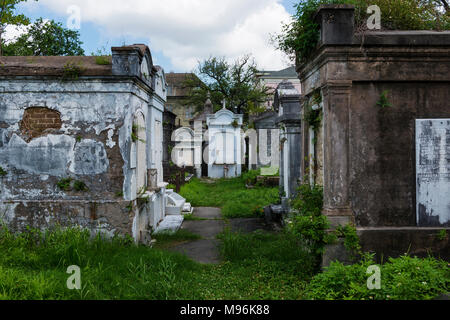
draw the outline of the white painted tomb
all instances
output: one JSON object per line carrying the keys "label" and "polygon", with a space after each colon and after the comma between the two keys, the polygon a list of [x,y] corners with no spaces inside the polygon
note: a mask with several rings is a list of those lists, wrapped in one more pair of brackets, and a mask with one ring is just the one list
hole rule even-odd
{"label": "white painted tomb", "polygon": [[208,136],[209,143],[208,152],[208,177],[213,178],[227,178],[236,177],[241,175],[242,156],[242,144],[241,129],[243,122],[243,115],[234,113],[226,109],[224,103],[224,108],[214,114],[207,116]]}

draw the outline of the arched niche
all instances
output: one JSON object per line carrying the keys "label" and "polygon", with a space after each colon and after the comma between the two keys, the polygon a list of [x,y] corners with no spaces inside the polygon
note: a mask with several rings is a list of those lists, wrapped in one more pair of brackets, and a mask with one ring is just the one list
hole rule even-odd
{"label": "arched niche", "polygon": [[144,115],[141,111],[137,111],[134,117],[132,129],[132,150],[134,147],[135,165],[135,178],[137,196],[141,193],[146,189],[147,183],[147,169],[146,132],[146,124]]}
{"label": "arched niche", "polygon": [[171,155],[172,160],[177,166],[182,167],[190,167],[194,166],[194,138],[195,132],[191,129],[186,127],[182,127],[174,131],[172,135],[172,140],[176,143]]}

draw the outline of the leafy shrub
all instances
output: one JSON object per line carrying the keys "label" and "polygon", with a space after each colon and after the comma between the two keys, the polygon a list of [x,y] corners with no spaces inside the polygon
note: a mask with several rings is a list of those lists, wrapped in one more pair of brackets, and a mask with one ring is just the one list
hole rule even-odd
{"label": "leafy shrub", "polygon": [[70,178],[64,178],[59,181],[58,181],[57,185],[61,190],[66,191],[70,191],[71,189],[71,184],[73,180],[73,179],[69,177]]}
{"label": "leafy shrub", "polygon": [[344,226],[338,226],[335,231],[330,231],[330,225],[327,217],[322,214],[323,204],[323,187],[315,185],[313,186],[307,183],[299,187],[297,197],[290,202],[293,209],[289,222],[287,226],[289,232],[293,234],[307,246],[312,254],[315,255],[318,265],[320,257],[323,252],[326,245],[335,243],[338,238],[343,239],[343,243],[348,252],[355,258],[359,257],[363,254],[359,242],[359,238],[357,234],[356,228],[352,223]]}
{"label": "leafy shrub", "polygon": [[352,224],[347,224],[349,225],[342,226],[338,226],[335,232],[336,236],[337,236],[344,239],[344,245],[348,252],[349,252],[354,256],[362,255],[361,246],[359,242],[359,236],[358,238],[356,227]]}
{"label": "leafy shrub", "polygon": [[323,188],[319,186],[307,184],[302,184],[298,190],[298,196],[292,200],[291,204],[293,211],[290,221],[287,226],[288,231],[294,235],[308,247],[311,253],[315,256],[317,264],[319,264],[319,259],[323,251],[326,244],[331,242],[335,239],[334,235],[327,232],[330,226],[327,217],[322,215],[323,201]]}
{"label": "leafy shrub", "polygon": [[111,57],[109,56],[96,56],[95,59],[95,63],[99,65],[109,65],[113,62],[111,62]]}
{"label": "leafy shrub", "polygon": [[75,191],[84,192],[89,190],[87,186],[84,182],[80,181],[75,181],[73,187],[73,188]]}
{"label": "leafy shrub", "polygon": [[69,61],[64,65],[63,70],[63,75],[62,79],[65,80],[76,80],[80,77],[84,70],[84,69],[81,62]]}
{"label": "leafy shrub", "polygon": [[66,192],[74,190],[80,192],[84,192],[89,190],[85,183],[81,181],[75,180],[75,182],[73,178],[69,177],[70,178],[64,178],[58,181],[57,185],[62,191],[66,191]]}
{"label": "leafy shrub", "polygon": [[383,91],[380,97],[380,99],[377,103],[378,106],[383,109],[384,108],[392,107],[392,105],[389,101],[387,97],[387,94],[390,92],[386,90],[387,91]]}
{"label": "leafy shrub", "polygon": [[443,241],[447,239],[448,235],[447,236],[447,231],[444,229],[443,229],[439,231],[437,236],[438,240]]}
{"label": "leafy shrub", "polygon": [[251,170],[242,174],[242,178],[247,185],[255,185],[257,181],[257,177],[261,175],[261,170],[259,169],[257,170]]}
{"label": "leafy shrub", "polygon": [[322,109],[313,110],[311,105],[307,105],[304,112],[304,120],[313,130],[317,131],[319,128],[321,124],[323,116]]}
{"label": "leafy shrub", "polygon": [[8,174],[7,173],[1,166],[0,168],[0,176],[4,176]]}
{"label": "leafy shrub", "polygon": [[379,266],[381,271],[381,290],[369,290],[367,287],[367,280],[370,275],[366,273],[369,266],[376,265],[372,255],[366,255],[360,263],[346,266],[341,263],[337,262],[332,263],[324,272],[315,276],[307,287],[305,293],[306,299],[323,300],[421,300],[432,299],[440,295],[449,293],[450,279],[450,271],[448,263],[444,261],[432,258],[420,259],[416,257],[402,256],[398,258],[390,258],[388,262]]}

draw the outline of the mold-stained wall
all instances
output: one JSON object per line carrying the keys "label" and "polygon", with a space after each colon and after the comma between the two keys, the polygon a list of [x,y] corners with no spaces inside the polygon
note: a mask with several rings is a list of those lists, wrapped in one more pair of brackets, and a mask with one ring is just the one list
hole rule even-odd
{"label": "mold-stained wall", "polygon": [[[162,122],[162,115],[165,98],[165,83],[163,70],[154,67],[149,49],[141,45],[127,47],[113,48],[112,65],[99,67],[94,64],[84,66],[76,79],[66,79],[56,75],[54,63],[60,63],[59,68],[64,73],[62,64],[73,57],[37,57],[35,65],[27,65],[16,58],[6,59],[0,74],[0,166],[3,173],[0,177],[0,218],[9,224],[13,230],[22,231],[28,226],[42,228],[57,224],[65,226],[77,225],[109,234],[121,233],[136,234],[136,217],[146,205],[138,204],[137,182],[147,188],[147,169],[162,166],[151,157],[155,151],[162,149],[162,135],[160,140],[153,134],[156,121]],[[133,126],[137,113],[144,131],[138,135],[143,147],[133,153]],[[164,188],[152,193],[150,198],[158,201],[159,216],[164,216]],[[145,162],[138,174],[134,163],[138,158]],[[83,63],[89,63],[89,57],[84,57]],[[75,184],[82,185],[86,188],[76,188]],[[45,63],[54,67],[46,68]],[[153,227],[147,224],[144,229]]]}
{"label": "mold-stained wall", "polygon": [[[450,254],[449,237],[441,239],[438,235],[449,231],[449,217],[450,207],[447,199],[450,192],[448,180],[448,127],[446,123],[450,117],[450,65],[448,60],[450,44],[450,31],[378,31],[361,34],[353,29],[354,8],[350,6],[329,6],[320,7],[316,15],[321,31],[318,47],[312,58],[297,67],[304,95],[308,96],[320,89],[323,103],[323,164],[324,212],[333,227],[350,223],[355,223],[363,251],[374,251],[378,257],[392,257],[407,253],[411,255],[426,256],[432,254],[448,260]],[[323,256],[323,266],[334,260],[349,261],[342,246],[329,246]],[[329,15],[336,17],[333,21],[328,20]]]}

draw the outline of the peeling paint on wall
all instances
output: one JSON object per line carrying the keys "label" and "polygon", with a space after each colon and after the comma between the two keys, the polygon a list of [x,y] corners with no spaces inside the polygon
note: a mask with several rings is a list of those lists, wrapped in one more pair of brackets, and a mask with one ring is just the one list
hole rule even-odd
{"label": "peeling paint on wall", "polygon": [[416,140],[417,196],[417,216],[419,226],[446,226],[450,225],[450,128],[450,119],[435,119],[431,120],[416,120]]}
{"label": "peeling paint on wall", "polygon": [[[139,58],[141,51],[128,48],[115,55],[112,73],[80,78],[75,81],[62,82],[46,74],[40,75],[31,74],[27,78],[10,75],[0,78],[0,165],[8,173],[0,178],[0,219],[5,219],[13,231],[24,231],[27,226],[43,229],[57,224],[63,226],[79,226],[95,232],[105,232],[111,236],[116,233],[133,234],[132,221],[140,218],[139,230],[149,231],[147,214],[155,214],[154,210],[158,210],[158,216],[164,216],[164,188],[151,200],[163,203],[159,208],[150,202],[146,208],[129,207],[130,202],[136,204],[136,183],[135,170],[130,165],[133,116],[140,109],[146,122],[143,126],[148,128],[143,134],[142,139],[146,145],[142,149],[149,163],[154,150],[162,150],[162,141],[155,141],[154,129],[156,121],[162,121],[165,99],[165,83],[162,68],[158,69],[159,80],[155,93],[149,78],[138,80],[135,74],[129,74],[128,70],[135,69],[144,61],[151,61],[151,57]],[[59,183],[64,177],[85,183],[88,188],[85,192],[61,188]],[[143,72],[153,76],[155,66],[143,64]],[[116,78],[115,70],[120,67],[123,73]],[[134,57],[131,62],[127,59],[128,54]],[[146,55],[151,53],[146,49]],[[116,195],[123,192],[123,196]]]}
{"label": "peeling paint on wall", "polygon": [[83,140],[75,146],[73,153],[73,159],[70,165],[70,170],[72,173],[84,175],[98,174],[105,173],[109,167],[109,163],[106,151],[103,143],[92,140]]}
{"label": "peeling paint on wall", "polygon": [[34,139],[28,143],[14,133],[7,147],[0,153],[0,162],[7,163],[15,168],[19,170],[23,170],[31,174],[45,174],[57,176],[65,175],[67,165],[73,157],[73,151],[75,144],[75,139],[69,136],[63,135],[49,135]]}

